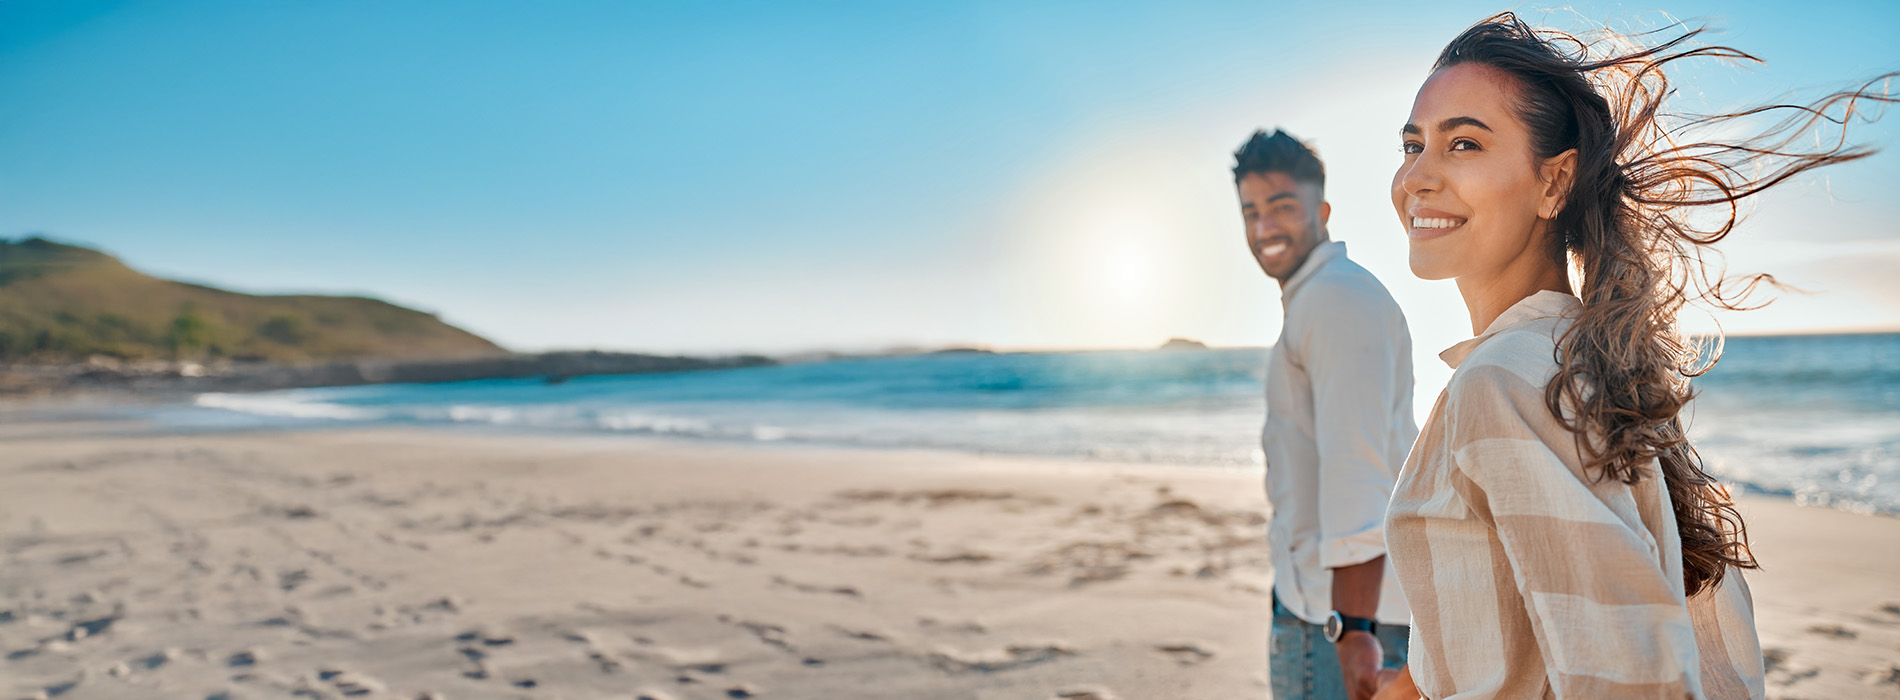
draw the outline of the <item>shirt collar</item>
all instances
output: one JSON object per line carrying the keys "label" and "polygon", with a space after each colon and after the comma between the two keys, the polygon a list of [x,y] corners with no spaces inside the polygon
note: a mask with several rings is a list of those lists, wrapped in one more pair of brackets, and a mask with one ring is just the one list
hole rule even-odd
{"label": "shirt collar", "polygon": [[1342,241],[1328,241],[1315,247],[1300,267],[1283,286],[1281,297],[1283,308],[1287,306],[1300,287],[1320,269],[1335,258],[1343,258],[1346,254],[1346,244]]}
{"label": "shirt collar", "polygon": [[1575,296],[1567,293],[1545,290],[1524,298],[1510,307],[1498,317],[1478,336],[1458,343],[1440,353],[1439,357],[1455,370],[1469,354],[1487,339],[1510,328],[1541,318],[1573,316],[1582,304]]}

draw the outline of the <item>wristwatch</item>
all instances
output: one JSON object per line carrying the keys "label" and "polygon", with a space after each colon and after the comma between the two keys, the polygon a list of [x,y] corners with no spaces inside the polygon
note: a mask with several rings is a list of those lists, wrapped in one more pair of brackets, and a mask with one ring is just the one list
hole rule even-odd
{"label": "wristwatch", "polygon": [[1339,611],[1331,611],[1322,628],[1328,642],[1337,643],[1346,632],[1356,630],[1376,634],[1377,622],[1372,619],[1340,615]]}

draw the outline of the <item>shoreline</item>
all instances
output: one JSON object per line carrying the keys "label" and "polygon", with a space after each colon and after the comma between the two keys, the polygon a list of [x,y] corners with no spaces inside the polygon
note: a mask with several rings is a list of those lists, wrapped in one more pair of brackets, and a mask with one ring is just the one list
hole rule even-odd
{"label": "shoreline", "polygon": [[[451,435],[587,440],[591,439],[645,441],[691,448],[750,447],[765,449],[865,452],[897,456],[922,455],[946,458],[1013,459],[1136,468],[1150,467],[1260,474],[1264,466],[1163,461],[1138,461],[1108,457],[1038,454],[943,447],[890,445],[774,439],[579,428],[547,427],[477,422],[421,422],[401,424],[339,421],[335,425],[211,427],[200,428],[152,426],[136,433],[148,437],[198,435],[397,430],[436,432]],[[99,415],[126,406],[195,406],[184,394],[168,396],[148,395],[130,397],[107,394],[74,394],[49,397],[0,396],[0,439],[31,429],[7,429],[4,424],[22,419],[74,436],[73,425],[90,425],[99,435],[115,435],[126,431],[121,427],[141,423],[134,419]],[[1797,506],[1900,521],[1900,509],[1850,508],[1831,503],[1805,503],[1794,489],[1768,489],[1746,481],[1724,481],[1735,497],[1785,502]]]}
{"label": "shoreline", "polygon": [[426,358],[358,358],[296,364],[266,361],[121,360],[101,355],[90,360],[39,364],[0,365],[0,397],[36,398],[84,396],[171,398],[209,392],[246,393],[289,389],[394,384],[431,384],[500,379],[538,379],[549,384],[559,384],[576,377],[683,372],[773,366],[779,361],[759,355],[704,357],[597,351],[553,351],[549,352]]}
{"label": "shoreline", "polygon": [[[78,437],[11,423],[0,431],[0,528],[8,556],[0,578],[0,645],[7,693],[85,698],[137,695],[259,697],[301,692],[317,697],[438,697],[861,698],[1055,698],[1264,697],[1268,606],[1264,500],[1256,473],[1183,466],[754,444],[704,444],[636,436],[478,435],[414,428],[112,436],[107,429]],[[1749,496],[1739,499],[1765,570],[1748,574],[1770,663],[1770,697],[1900,698],[1900,522]]]}

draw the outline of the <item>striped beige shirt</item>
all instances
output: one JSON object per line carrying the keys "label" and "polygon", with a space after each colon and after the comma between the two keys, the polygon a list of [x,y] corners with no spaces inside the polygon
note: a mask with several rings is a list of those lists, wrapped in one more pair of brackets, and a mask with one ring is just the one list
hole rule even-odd
{"label": "striped beige shirt", "polygon": [[1409,665],[1420,691],[1431,700],[1494,698],[1761,698],[1765,695],[1762,662],[1747,585],[1738,571],[1730,570],[1721,586],[1685,600],[1679,537],[1670,500],[1653,461],[1636,485],[1584,474],[1575,437],[1546,408],[1544,388],[1556,372],[1555,344],[1581,306],[1571,295],[1547,291],[1528,297],[1507,310],[1482,334],[1440,354],[1456,371],[1435,405],[1395,487],[1386,522],[1389,555],[1414,616]]}

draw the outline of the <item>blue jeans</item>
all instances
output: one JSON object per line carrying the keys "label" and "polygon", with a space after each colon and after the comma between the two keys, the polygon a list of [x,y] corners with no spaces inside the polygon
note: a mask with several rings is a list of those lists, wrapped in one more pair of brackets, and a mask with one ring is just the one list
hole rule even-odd
{"label": "blue jeans", "polygon": [[[1347,697],[1342,674],[1334,645],[1325,639],[1323,626],[1306,622],[1284,607],[1275,596],[1273,600],[1273,617],[1271,629],[1269,658],[1270,684],[1273,700],[1343,700]],[[1396,668],[1406,664],[1409,634],[1409,626],[1380,624],[1375,632],[1383,647],[1383,667]]]}

